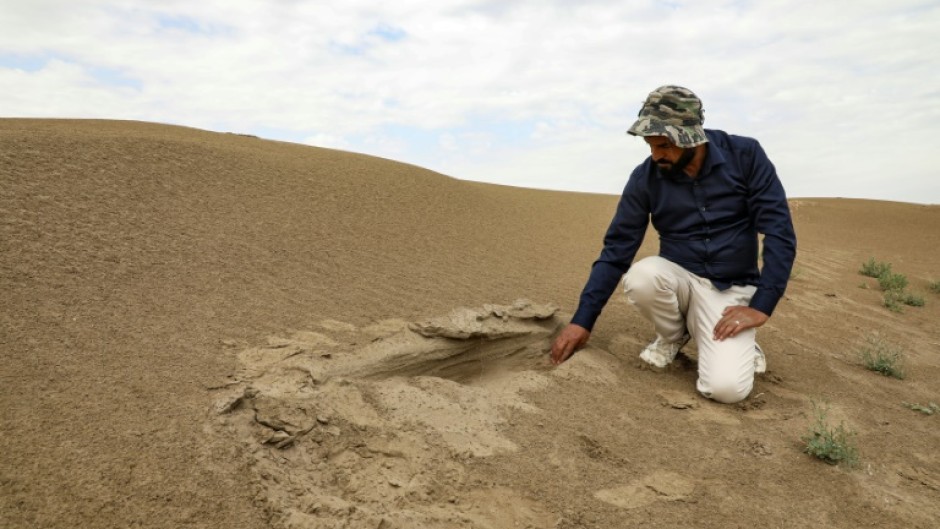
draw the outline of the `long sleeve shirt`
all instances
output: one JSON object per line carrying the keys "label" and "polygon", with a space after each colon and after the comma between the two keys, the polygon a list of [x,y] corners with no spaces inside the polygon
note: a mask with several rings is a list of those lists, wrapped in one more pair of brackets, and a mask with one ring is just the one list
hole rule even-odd
{"label": "long sleeve shirt", "polygon": [[[757,287],[749,306],[770,316],[785,291],[795,257],[796,240],[786,196],[775,169],[758,142],[752,138],[730,135],[722,131],[706,129],[707,154],[697,176],[664,177],[650,157],[635,168],[626,184],[615,214],[604,239],[604,248],[593,266],[572,322],[591,330],[611,295],[630,266],[643,240],[650,220],[660,237],[660,256],[699,276],[710,280],[717,289],[724,290],[733,285],[753,285]],[[763,234],[762,270],[758,268],[758,233]]]}

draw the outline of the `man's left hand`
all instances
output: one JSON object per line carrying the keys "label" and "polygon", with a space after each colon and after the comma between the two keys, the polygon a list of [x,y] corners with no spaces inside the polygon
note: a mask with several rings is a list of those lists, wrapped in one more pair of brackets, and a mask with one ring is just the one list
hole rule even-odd
{"label": "man's left hand", "polygon": [[761,326],[770,318],[765,314],[755,309],[745,306],[729,306],[724,309],[722,313],[722,317],[715,326],[713,339],[717,341],[721,341],[727,338],[735,336],[745,330]]}

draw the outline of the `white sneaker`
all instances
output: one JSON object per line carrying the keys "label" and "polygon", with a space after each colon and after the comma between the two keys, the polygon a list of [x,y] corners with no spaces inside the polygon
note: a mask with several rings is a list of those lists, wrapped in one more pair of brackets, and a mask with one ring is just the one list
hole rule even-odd
{"label": "white sneaker", "polygon": [[766,359],[765,355],[759,345],[755,343],[755,350],[756,352],[754,361],[755,373],[765,373],[767,369]]}
{"label": "white sneaker", "polygon": [[664,368],[674,360],[679,351],[690,339],[690,335],[686,334],[677,342],[666,342],[659,336],[644,349],[640,355],[641,359],[649,364],[659,368]]}

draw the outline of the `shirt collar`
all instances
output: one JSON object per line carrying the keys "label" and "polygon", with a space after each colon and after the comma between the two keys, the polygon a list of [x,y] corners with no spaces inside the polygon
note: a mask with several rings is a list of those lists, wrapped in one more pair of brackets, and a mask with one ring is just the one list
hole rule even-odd
{"label": "shirt collar", "polygon": [[702,167],[699,173],[700,178],[712,172],[713,168],[717,166],[725,163],[726,161],[721,149],[717,145],[714,138],[709,134],[710,131],[706,130],[706,136],[708,137],[707,148],[707,154]]}

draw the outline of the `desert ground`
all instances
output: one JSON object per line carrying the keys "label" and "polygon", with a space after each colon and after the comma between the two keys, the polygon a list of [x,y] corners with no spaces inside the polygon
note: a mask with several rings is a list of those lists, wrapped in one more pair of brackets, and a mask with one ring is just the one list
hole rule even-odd
{"label": "desert ground", "polygon": [[[543,191],[467,182],[391,160],[234,134],[139,122],[1,119],[0,135],[0,527],[7,528],[740,528],[940,528],[940,414],[926,415],[904,404],[940,402],[940,296],[927,288],[940,277],[940,207],[869,200],[790,198],[799,244],[793,279],[773,318],[757,333],[769,366],[743,404],[722,406],[695,395],[695,346],[666,370],[647,369],[636,357],[653,335],[650,326],[616,293],[585,348],[556,369],[547,360],[550,338],[572,313],[617,201],[615,196]],[[855,432],[859,466],[829,465],[802,452],[812,418],[812,402],[827,403],[830,422]],[[877,282],[857,272],[869,256],[890,263],[927,302],[896,313],[884,308]],[[864,369],[857,352],[872,332],[905,351],[903,381]],[[656,233],[650,230],[639,256],[657,252]]]}

